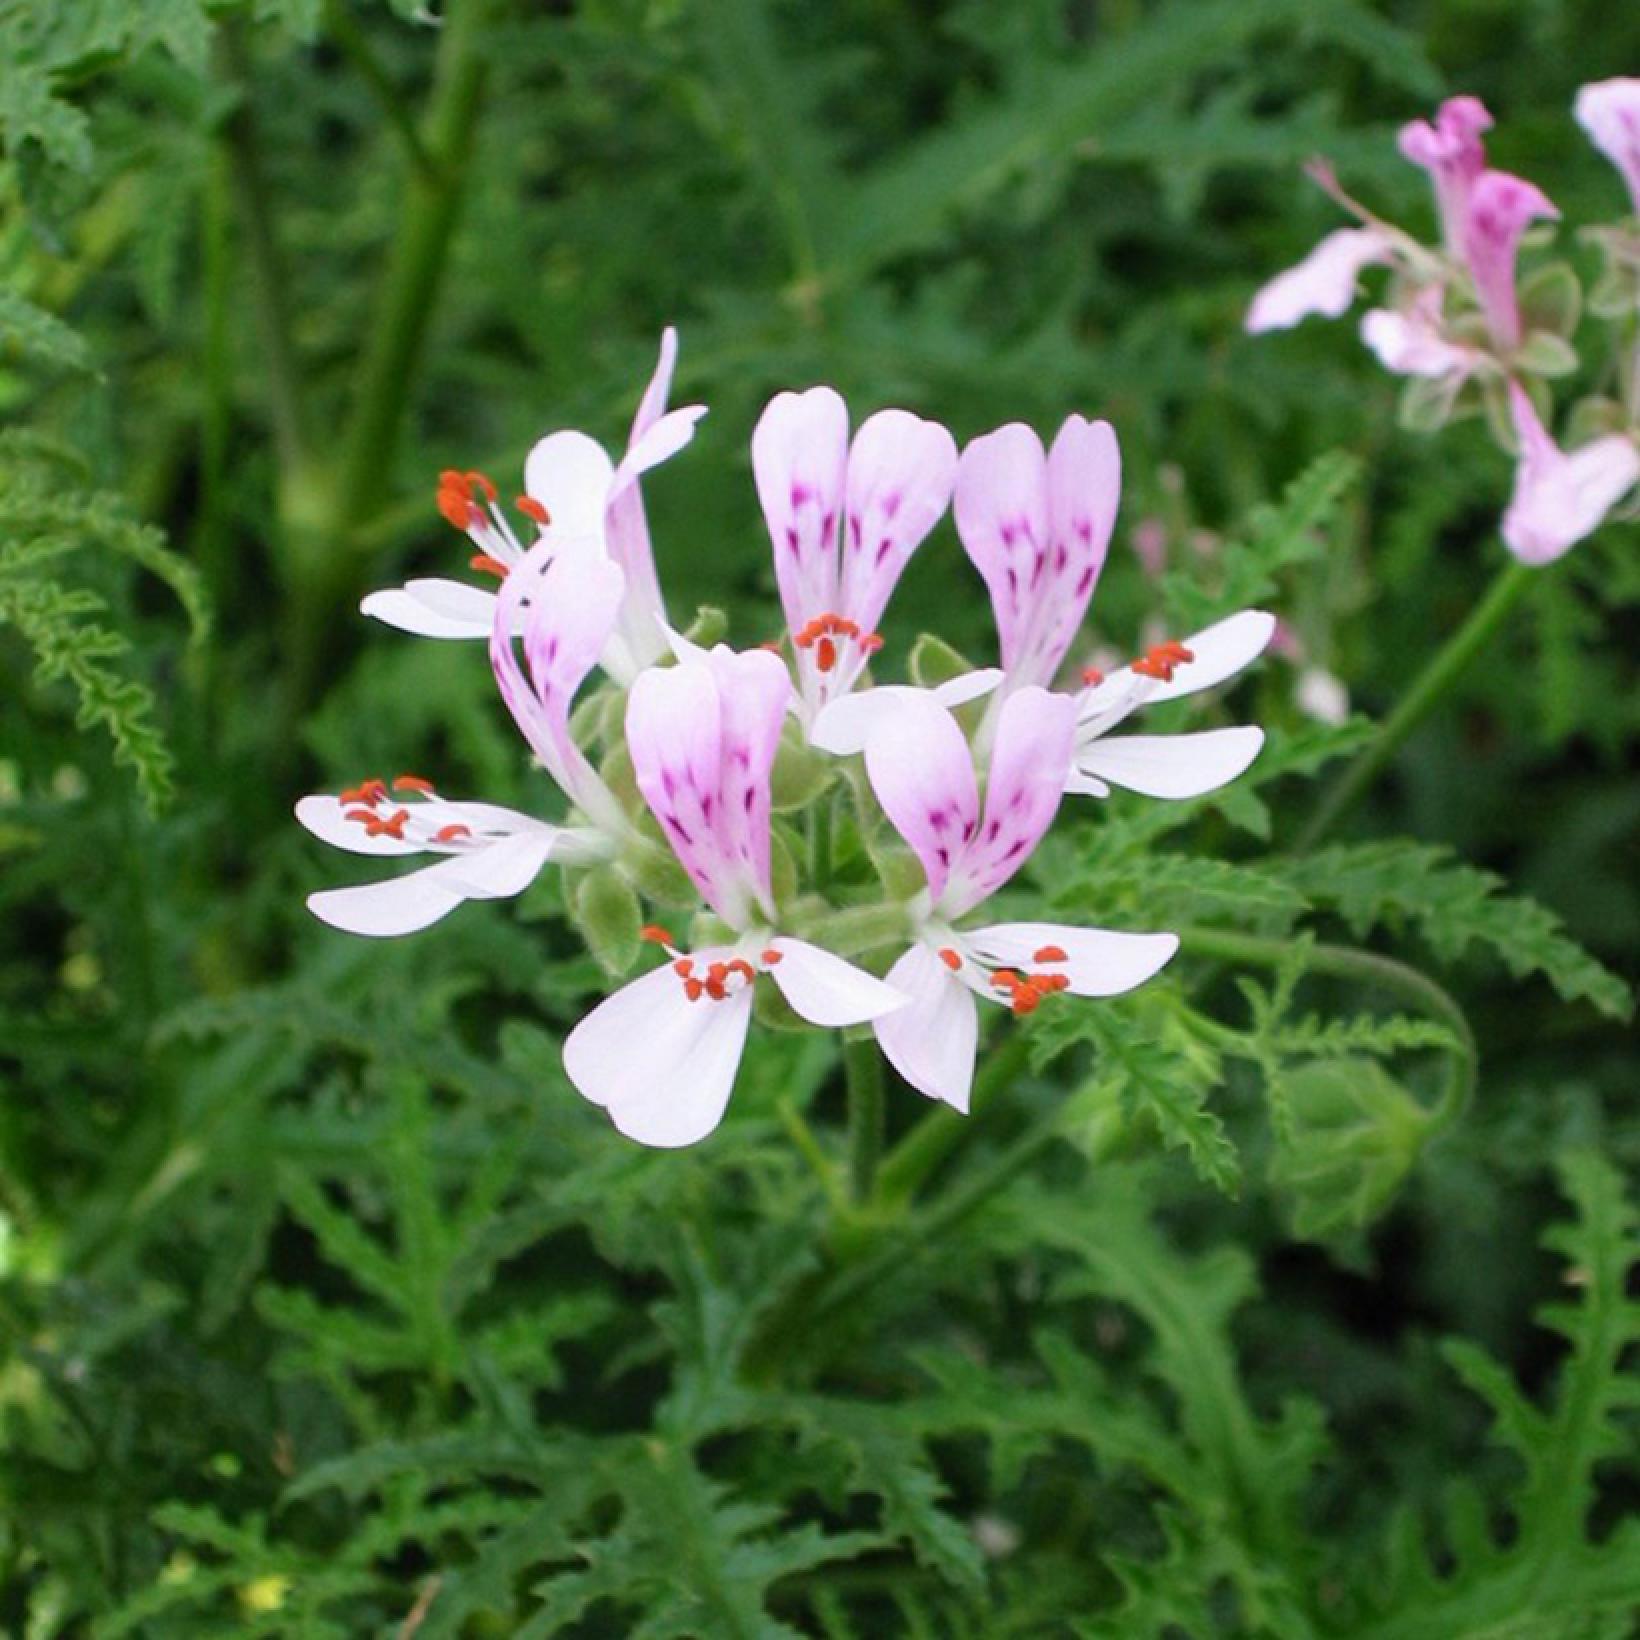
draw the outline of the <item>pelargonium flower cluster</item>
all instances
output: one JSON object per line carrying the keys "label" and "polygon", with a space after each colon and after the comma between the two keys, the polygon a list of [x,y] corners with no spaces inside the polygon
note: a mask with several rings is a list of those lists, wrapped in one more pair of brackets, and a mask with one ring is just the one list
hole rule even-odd
{"label": "pelargonium flower cluster", "polygon": [[[1024,867],[1068,795],[1103,797],[1114,787],[1174,800],[1204,794],[1237,777],[1260,751],[1262,731],[1244,726],[1168,735],[1111,733],[1142,707],[1221,684],[1262,653],[1276,626],[1271,614],[1248,609],[1190,637],[1159,642],[1122,667],[1063,675],[1102,570],[1121,494],[1120,450],[1110,425],[1070,416],[1047,451],[1031,429],[1013,423],[959,448],[946,428],[897,408],[872,414],[852,433],[844,400],[828,386],[775,397],[752,434],[753,467],[786,628],[780,641],[745,650],[699,644],[666,619],[639,480],[689,443],[703,408],[666,410],[677,340],[669,329],[619,462],[580,431],[553,432],[529,452],[515,528],[483,474],[441,474],[437,505],[476,548],[470,567],[499,585],[425,578],[365,598],[365,613],[425,638],[485,638],[499,693],[536,761],[562,795],[566,818],[553,822],[488,803],[447,799],[421,776],[369,780],[297,803],[297,818],[319,838],[360,855],[432,857],[408,875],[312,894],[308,905],[327,924],[358,935],[397,936],[428,927],[467,900],[517,896],[550,864],[565,871],[572,907],[591,882],[661,959],[592,1008],[563,1045],[568,1079],[625,1134],[651,1146],[689,1145],[722,1120],[753,1018],[830,1029],[869,1026],[889,1061],[924,1096],[967,1110],[978,1047],[980,1001],[1026,1016],[1061,996],[1111,997],[1151,979],[1178,949],[1175,935],[984,919],[985,908]],[[903,570],[949,509],[995,612],[1001,662],[929,685],[875,682],[879,622]],[[804,882],[780,807],[832,806],[846,793],[871,867],[839,887],[823,867]],[[575,703],[598,668],[601,704]],[[875,950],[891,965],[879,976],[856,959]]]}
{"label": "pelargonium flower cluster", "polygon": [[[1576,273],[1567,262],[1549,262],[1520,278],[1519,255],[1542,225],[1558,222],[1561,212],[1534,183],[1489,165],[1483,137],[1495,122],[1478,98],[1458,95],[1443,103],[1432,121],[1414,120],[1400,131],[1399,152],[1431,177],[1440,239],[1432,245],[1376,216],[1343,191],[1329,167],[1317,162],[1310,173],[1360,225],[1330,232],[1301,263],[1272,279],[1255,296],[1245,320],[1252,334],[1287,328],[1312,315],[1340,318],[1353,303],[1363,270],[1380,264],[1391,271],[1384,299],[1361,317],[1361,338],[1387,370],[1410,379],[1402,400],[1403,421],[1421,431],[1435,430],[1456,415],[1483,409],[1516,462],[1514,491],[1500,528],[1506,546],[1522,563],[1547,564],[1593,531],[1640,480],[1640,353],[1629,334],[1620,339],[1618,398],[1586,398],[1571,417],[1574,426],[1593,434],[1567,453],[1545,427],[1551,380],[1571,374],[1580,362],[1570,340],[1586,303]],[[1619,168],[1640,218],[1640,79],[1614,79],[1582,87],[1575,115],[1598,148]],[[1584,230],[1604,251],[1607,271],[1587,300],[1592,313],[1627,324],[1640,308],[1640,225],[1640,220]]]}

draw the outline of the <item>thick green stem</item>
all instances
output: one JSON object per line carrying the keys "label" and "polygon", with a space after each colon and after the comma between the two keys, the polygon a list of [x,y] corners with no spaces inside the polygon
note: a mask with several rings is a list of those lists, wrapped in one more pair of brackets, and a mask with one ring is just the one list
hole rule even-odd
{"label": "thick green stem", "polygon": [[1447,991],[1421,971],[1377,953],[1322,943],[1300,946],[1289,940],[1218,929],[1193,928],[1180,931],[1181,945],[1187,954],[1275,969],[1292,960],[1295,952],[1301,950],[1307,972],[1358,981],[1400,996],[1423,1013],[1448,1027],[1454,1039],[1446,1085],[1430,1116],[1432,1134],[1452,1125],[1468,1108],[1478,1080],[1478,1048],[1464,1012]]}
{"label": "thick green stem", "polygon": [[463,195],[466,164],[471,152],[487,68],[480,49],[482,30],[492,0],[459,0],[447,10],[423,140],[430,167],[412,173],[362,369],[359,390],[345,438],[343,467],[335,499],[334,523],[339,533],[374,510],[388,493],[390,463],[408,403]]}
{"label": "thick green stem", "polygon": [[372,49],[368,36],[351,11],[348,0],[327,0],[325,11],[325,29],[356,69],[388,119],[412,164],[426,180],[436,180],[439,166],[424,142],[409,108]]}
{"label": "thick green stem", "polygon": [[1510,559],[1481,603],[1424,668],[1374,738],[1328,790],[1295,844],[1297,852],[1306,852],[1319,844],[1336,823],[1350,813],[1403,743],[1461,677],[1543,570]]}
{"label": "thick green stem", "polygon": [[844,1042],[844,1062],[846,1079],[849,1145],[849,1183],[851,1200],[859,1206],[871,1198],[883,1143],[884,1123],[883,1063],[875,1041],[870,1035]]}

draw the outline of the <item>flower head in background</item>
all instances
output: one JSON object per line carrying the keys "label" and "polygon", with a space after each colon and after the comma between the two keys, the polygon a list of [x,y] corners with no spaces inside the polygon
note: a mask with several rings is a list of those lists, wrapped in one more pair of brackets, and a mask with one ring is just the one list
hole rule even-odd
{"label": "flower head in background", "polygon": [[1011,693],[1000,710],[982,807],[972,752],[951,712],[925,694],[908,696],[872,725],[864,754],[870,784],[889,820],[922,863],[927,887],[912,906],[915,940],[888,972],[888,983],[910,998],[908,1005],[877,1020],[873,1028],[884,1054],[909,1083],[927,1096],[967,1111],[978,1039],[977,996],[1027,1015],[1059,991],[1092,998],[1115,995],[1142,984],[1170,960],[1179,943],[1172,934],[1132,934],[1035,922],[960,928],[956,926],[1017,874],[1055,817],[1076,731],[1076,702],[1032,684]]}
{"label": "flower head in background", "polygon": [[[319,919],[345,932],[380,937],[408,934],[430,925],[467,900],[512,897],[525,890],[548,861],[580,866],[612,857],[631,833],[623,812],[568,733],[569,704],[608,638],[621,599],[623,578],[620,569],[586,544],[554,555],[550,543],[541,543],[522,558],[494,600],[492,658],[504,699],[542,765],[586,821],[562,827],[497,805],[446,801],[425,780],[407,775],[392,783],[369,779],[337,796],[309,795],[296,804],[297,818],[314,836],[351,852],[382,857],[434,855],[435,863],[400,877],[310,895],[307,905]],[[530,669],[527,675],[514,653],[519,625]]]}
{"label": "flower head in background", "polygon": [[694,1143],[716,1128],[727,1106],[749,1029],[756,982],[767,974],[796,1013],[816,1026],[837,1027],[878,1019],[906,1002],[898,990],[814,944],[778,933],[771,876],[770,775],[792,687],[784,662],[766,650],[737,653],[721,646],[701,657],[645,672],[632,689],[627,708],[627,739],[640,793],[700,895],[730,932],[730,939],[685,952],[663,928],[647,930],[670,960],[627,984],[593,1009],[571,1032],[563,1048],[566,1072],[583,1096],[606,1109],[618,1130],[645,1144],[671,1148]]}
{"label": "flower head in background", "polygon": [[1397,143],[1403,157],[1429,172],[1434,190],[1444,241],[1451,252],[1459,254],[1469,207],[1470,191],[1486,165],[1482,135],[1494,125],[1493,117],[1478,98],[1464,95],[1446,99],[1437,111],[1434,121],[1416,120],[1402,126]]}
{"label": "flower head in background", "polygon": [[1510,382],[1510,407],[1520,449],[1513,494],[1501,525],[1506,547],[1523,563],[1539,566],[1553,561],[1594,531],[1629,490],[1640,482],[1640,447],[1631,434],[1607,434],[1569,453],[1561,451],[1543,425],[1527,393],[1516,383]]}
{"label": "flower head in background", "polygon": [[956,445],[945,427],[896,408],[870,415],[850,441],[848,411],[841,397],[827,386],[800,393],[781,392],[765,408],[752,436],[752,460],[758,495],[771,540],[777,585],[795,651],[799,686],[796,702],[806,725],[830,702],[849,693],[881,643],[876,627],[907,562],[948,508],[956,469]]}
{"label": "flower head in background", "polygon": [[[623,601],[603,659],[610,673],[626,682],[665,652],[664,611],[639,484],[640,477],[688,444],[706,407],[697,405],[666,411],[677,348],[677,333],[669,326],[663,333],[658,362],[635,415],[625,453],[618,465],[586,434],[569,429],[544,436],[531,450],[525,464],[525,492],[514,505],[536,532],[529,544],[594,543],[625,572]],[[365,597],[362,612],[414,634],[443,638],[489,638],[497,595],[471,583],[441,578],[419,578]],[[471,566],[503,581],[528,550],[499,506],[495,484],[481,473],[442,473],[437,502],[446,519],[469,536],[477,550]]]}
{"label": "flower head in background", "polygon": [[1494,344],[1503,353],[1512,352],[1523,340],[1517,291],[1516,268],[1519,245],[1528,227],[1537,220],[1558,220],[1560,212],[1539,188],[1526,180],[1501,171],[1487,170],[1478,175],[1469,194],[1461,235],[1462,252]]}
{"label": "flower head in background", "polygon": [[1574,107],[1575,117],[1593,143],[1617,168],[1629,191],[1634,215],[1640,218],[1640,78],[1610,78],[1584,85],[1578,92]]}

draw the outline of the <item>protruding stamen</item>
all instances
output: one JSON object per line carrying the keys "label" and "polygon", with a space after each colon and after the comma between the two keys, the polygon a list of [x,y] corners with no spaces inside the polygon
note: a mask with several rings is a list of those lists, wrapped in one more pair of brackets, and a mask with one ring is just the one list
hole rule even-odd
{"label": "protruding stamen", "polygon": [[713,961],[708,967],[705,988],[708,996],[715,1001],[723,1001],[728,994],[725,983],[728,971],[726,963]]}
{"label": "protruding stamen", "polygon": [[835,613],[828,612],[815,617],[793,634],[793,642],[798,649],[816,648],[817,667],[823,672],[830,672],[837,665],[838,639],[847,638],[854,641],[863,654],[870,656],[883,646],[879,634],[863,632],[857,622]]}
{"label": "protruding stamen", "polygon": [[672,962],[673,971],[681,978],[688,979],[693,972],[694,962],[691,957],[681,957]]}
{"label": "protruding stamen", "polygon": [[1145,655],[1132,661],[1130,669],[1135,673],[1165,682],[1171,682],[1176,666],[1192,662],[1195,658],[1194,653],[1179,641],[1170,639],[1151,646]]}
{"label": "protruding stamen", "polygon": [[782,952],[772,947],[763,950],[760,954],[760,960],[768,967],[772,967],[778,964],[782,959]]}
{"label": "protruding stamen", "polygon": [[830,636],[822,636],[819,640],[816,649],[816,660],[819,671],[830,672],[836,664],[836,644]]}
{"label": "protruding stamen", "polygon": [[1024,983],[1016,972],[1010,969],[998,969],[991,974],[990,981],[991,985],[996,988],[1007,991],[1014,991]]}
{"label": "protruding stamen", "polygon": [[401,807],[391,815],[384,818],[374,813],[370,813],[365,821],[367,837],[373,837],[388,835],[397,840],[404,840],[404,825],[410,818],[410,810]]}
{"label": "protruding stamen", "polygon": [[443,843],[451,842],[463,837],[471,837],[472,833],[469,827],[461,823],[453,823],[440,828],[435,834],[435,841]]}
{"label": "protruding stamen", "polygon": [[1042,947],[1035,951],[1032,959],[1034,963],[1064,962],[1068,960],[1066,951],[1059,946],[1050,944]]}
{"label": "protruding stamen", "polygon": [[961,971],[962,959],[958,951],[950,947],[939,948],[937,954],[943,963],[953,972]]}
{"label": "protruding stamen", "polygon": [[1087,666],[1082,671],[1081,676],[1084,686],[1089,688],[1096,687],[1104,681],[1105,675],[1097,666]]}
{"label": "protruding stamen", "polygon": [[551,524],[551,515],[543,503],[528,495],[519,495],[514,502],[515,509],[543,528]]}
{"label": "protruding stamen", "polygon": [[684,985],[686,997],[691,1001],[698,1001],[705,992],[705,985],[699,979],[691,978],[685,978]]}
{"label": "protruding stamen", "polygon": [[392,791],[397,792],[411,791],[426,796],[435,795],[435,789],[432,783],[421,777],[411,774],[401,774],[392,781]]}
{"label": "protruding stamen", "polygon": [[360,803],[373,807],[385,800],[387,793],[387,786],[381,779],[371,777],[340,793],[337,801],[344,806],[349,804]]}
{"label": "protruding stamen", "polygon": [[675,947],[676,942],[672,934],[663,926],[655,924],[647,924],[640,929],[640,940],[666,947]]}
{"label": "protruding stamen", "polygon": [[488,554],[480,553],[472,556],[469,561],[470,567],[493,576],[501,580],[505,580],[509,572],[507,565]]}
{"label": "protruding stamen", "polygon": [[484,473],[477,471],[469,471],[464,475],[468,483],[482,492],[488,502],[494,503],[499,495],[495,484]]}

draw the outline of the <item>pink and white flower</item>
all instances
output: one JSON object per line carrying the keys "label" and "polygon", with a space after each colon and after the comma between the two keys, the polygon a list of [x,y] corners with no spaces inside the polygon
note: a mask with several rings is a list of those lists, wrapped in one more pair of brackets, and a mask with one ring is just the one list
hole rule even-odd
{"label": "pink and white flower", "polygon": [[[370,779],[337,796],[312,795],[296,805],[297,819],[319,838],[351,852],[386,857],[432,854],[436,863],[398,878],[310,895],[307,905],[321,920],[345,932],[382,937],[406,934],[428,926],[467,900],[510,897],[521,893],[549,860],[573,866],[610,858],[634,835],[620,806],[569,734],[568,717],[574,694],[596,661],[616,621],[624,580],[621,570],[586,542],[559,550],[543,541],[522,557],[494,600],[491,657],[504,699],[537,757],[589,825],[559,826],[492,804],[445,801],[422,778],[404,775],[391,784]],[[522,628],[528,674],[516,658],[516,633]]]}
{"label": "pink and white flower", "polygon": [[807,727],[829,702],[849,693],[881,641],[875,629],[906,563],[947,509],[956,468],[956,445],[945,427],[896,408],[869,416],[850,441],[848,410],[835,390],[821,386],[802,393],[781,392],[765,408],[752,437],[752,459],[758,495],[772,542],[775,572],[785,618],[795,647],[800,691],[796,706]]}
{"label": "pink and white flower", "polygon": [[[447,519],[469,536],[477,550],[472,567],[502,580],[536,543],[595,542],[625,572],[624,593],[619,619],[603,659],[611,674],[624,682],[665,653],[664,611],[639,484],[640,476],[684,448],[706,408],[697,404],[668,412],[666,407],[677,351],[677,333],[669,326],[663,334],[658,363],[635,415],[625,453],[618,464],[587,434],[568,429],[545,436],[532,447],[525,465],[525,492],[515,504],[535,530],[529,542],[521,541],[499,504],[495,485],[484,474],[449,471],[441,475],[437,503]],[[489,638],[497,595],[470,583],[442,578],[416,578],[397,588],[374,592],[362,600],[361,611],[402,630],[439,638]]]}
{"label": "pink and white flower", "polygon": [[1505,545],[1521,562],[1535,566],[1552,562],[1594,531],[1640,478],[1640,451],[1633,437],[1618,432],[1600,437],[1568,454],[1560,450],[1540,420],[1527,393],[1513,380],[1510,384],[1510,408],[1520,448],[1513,495],[1501,525]]}
{"label": "pink and white flower", "polygon": [[1399,132],[1398,144],[1403,157],[1429,171],[1435,192],[1443,237],[1450,251],[1459,254],[1471,188],[1485,168],[1485,152],[1481,137],[1495,122],[1478,98],[1466,95],[1447,99],[1439,108],[1434,122],[1419,120],[1407,123]]}
{"label": "pink and white flower", "polygon": [[770,868],[770,776],[793,685],[783,661],[768,651],[740,653],[722,648],[640,676],[630,694],[625,725],[638,787],[669,843],[705,901],[734,935],[731,941],[685,952],[663,928],[645,931],[668,952],[669,963],[631,982],[593,1009],[572,1031],[563,1048],[566,1071],[579,1092],[608,1111],[618,1130],[645,1144],[666,1148],[692,1144],[716,1129],[727,1106],[750,1025],[756,980],[769,975],[794,1011],[814,1025],[838,1027],[879,1019],[907,1000],[898,990],[820,947],[776,932]]}
{"label": "pink and white flower", "polygon": [[1337,319],[1352,305],[1358,292],[1359,276],[1367,266],[1392,262],[1395,245],[1391,237],[1378,227],[1340,228],[1326,235],[1301,262],[1274,277],[1256,293],[1243,323],[1249,335],[1291,328],[1313,314]]}
{"label": "pink and white flower", "polygon": [[1360,338],[1385,368],[1395,374],[1448,379],[1454,393],[1486,360],[1481,350],[1448,340],[1443,327],[1443,290],[1438,284],[1421,288],[1400,308],[1374,308],[1362,316]]}
{"label": "pink and white flower", "polygon": [[910,998],[909,1004],[876,1020],[873,1028],[883,1052],[905,1080],[925,1095],[967,1112],[978,1037],[977,996],[1025,1015],[1059,991],[1092,998],[1120,994],[1150,979],[1174,955],[1179,941],[1173,934],[1134,934],[1037,922],[957,927],[1021,868],[1057,813],[1076,729],[1077,702],[1029,684],[1007,697],[998,718],[983,807],[972,752],[951,712],[925,694],[911,695],[873,723],[864,753],[869,780],[889,820],[923,865],[927,887],[910,906],[916,938],[887,974],[888,984]]}
{"label": "pink and white flower", "polygon": [[1459,243],[1495,345],[1506,353],[1521,345],[1522,331],[1516,288],[1516,262],[1520,242],[1528,226],[1538,219],[1559,219],[1559,211],[1535,184],[1507,173],[1488,169],[1476,177],[1469,192]]}
{"label": "pink and white flower", "polygon": [[1634,214],[1640,217],[1640,78],[1620,77],[1583,85],[1578,92],[1574,107],[1575,117],[1593,143],[1619,170],[1630,193]]}

